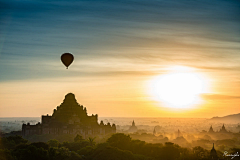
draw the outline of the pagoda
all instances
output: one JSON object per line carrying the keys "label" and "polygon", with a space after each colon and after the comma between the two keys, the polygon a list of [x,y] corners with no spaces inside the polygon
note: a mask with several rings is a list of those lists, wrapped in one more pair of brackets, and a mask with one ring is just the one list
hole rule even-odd
{"label": "pagoda", "polygon": [[25,136],[34,135],[43,135],[48,134],[59,135],[66,134],[77,135],[77,134],[81,135],[85,138],[86,137],[100,135],[104,135],[110,133],[116,133],[116,128],[115,124],[104,124],[102,120],[99,125],[98,120],[98,114],[94,115],[88,116],[86,107],[82,105],[78,104],[73,93],[68,93],[63,101],[57,108],[53,110],[53,114],[51,115],[42,115],[42,120],[41,124],[40,122],[35,125],[25,124],[22,125],[22,134],[25,138]]}
{"label": "pagoda", "polygon": [[137,128],[134,121],[133,119],[132,126],[131,125],[128,131],[129,132],[137,132],[138,129]]}

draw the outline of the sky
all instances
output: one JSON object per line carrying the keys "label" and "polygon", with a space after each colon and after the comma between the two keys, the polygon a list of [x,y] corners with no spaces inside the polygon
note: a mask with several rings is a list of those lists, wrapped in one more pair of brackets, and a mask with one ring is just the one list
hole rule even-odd
{"label": "sky", "polygon": [[[97,114],[101,117],[163,117],[206,118],[240,113],[240,6],[240,2],[236,0],[198,0],[194,1],[182,0],[118,0],[114,1],[100,0],[77,1],[73,0],[40,1],[36,0],[0,0],[0,117],[39,117],[46,114],[52,114],[54,109],[61,104],[66,93],[74,93],[78,102],[86,107],[89,115]],[[198,96],[202,100],[188,108],[172,108],[163,103],[161,99],[155,99],[156,95],[150,91],[154,78],[169,75],[173,72],[183,72],[178,68],[185,68],[184,73],[195,75],[201,75],[205,87]],[[74,62],[67,70],[60,60],[60,55],[67,52],[74,54]]]}

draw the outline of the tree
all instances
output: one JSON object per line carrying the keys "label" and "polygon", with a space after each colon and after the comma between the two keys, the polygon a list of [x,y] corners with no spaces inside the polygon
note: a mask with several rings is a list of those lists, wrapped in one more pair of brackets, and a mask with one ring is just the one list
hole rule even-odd
{"label": "tree", "polygon": [[199,146],[193,148],[193,153],[195,157],[195,159],[207,159],[209,156],[209,151]]}
{"label": "tree", "polygon": [[58,152],[58,149],[57,148],[53,148],[51,147],[48,152],[49,154],[49,159],[51,160],[55,160],[57,156]]}
{"label": "tree", "polygon": [[89,146],[82,148],[76,152],[80,155],[89,156],[94,150],[92,146]]}
{"label": "tree", "polygon": [[170,142],[166,142],[164,148],[163,146],[160,150],[160,154],[158,158],[160,159],[169,160],[174,160],[179,158],[180,156],[180,152],[179,147]]}
{"label": "tree", "polygon": [[58,147],[59,145],[59,141],[58,141],[54,139],[53,139],[51,140],[50,140],[47,142],[50,147]]}
{"label": "tree", "polygon": [[0,160],[14,160],[14,158],[11,154],[11,152],[7,149],[0,149]]}
{"label": "tree", "polygon": [[24,144],[28,143],[28,140],[22,138],[21,136],[17,135],[15,136],[4,137],[0,139],[0,150],[1,148],[4,149],[13,149],[17,146],[15,145]]}
{"label": "tree", "polygon": [[62,147],[58,149],[57,152],[56,156],[55,157],[56,160],[68,160],[71,154],[71,153],[68,148]]}
{"label": "tree", "polygon": [[43,149],[45,148],[39,147],[39,148],[33,145],[28,145],[28,147],[26,148],[19,149],[15,149],[12,153],[16,158],[17,156],[17,160],[29,160],[27,159],[32,160],[49,160],[48,151],[48,150]]}
{"label": "tree", "polygon": [[73,151],[72,151],[70,155],[70,158],[68,159],[73,160],[83,160],[83,159],[80,155]]}
{"label": "tree", "polygon": [[88,140],[90,144],[90,146],[95,146],[96,142],[94,141],[96,137],[93,138],[89,137]]}
{"label": "tree", "polygon": [[131,137],[128,135],[126,135],[122,133],[115,133],[117,134],[113,134],[107,141],[110,145],[116,147],[120,149],[125,149],[125,151],[128,147],[131,141]]}
{"label": "tree", "polygon": [[104,148],[96,149],[96,151],[91,155],[90,159],[105,160],[146,160],[147,158],[143,156],[140,155],[136,155],[129,151],[123,150],[117,149],[119,148],[111,147],[108,147]]}
{"label": "tree", "polygon": [[50,149],[49,148],[49,145],[47,143],[41,142],[36,142],[32,143],[29,145],[34,146],[38,148],[42,148],[46,150]]}
{"label": "tree", "polygon": [[74,138],[74,142],[81,142],[83,140],[82,136],[77,134],[78,135]]}
{"label": "tree", "polygon": [[7,140],[11,141],[11,140],[15,142],[16,146],[17,145],[22,143],[25,144],[29,141],[23,138],[22,137],[22,136],[17,135],[15,136],[11,136],[7,137]]}

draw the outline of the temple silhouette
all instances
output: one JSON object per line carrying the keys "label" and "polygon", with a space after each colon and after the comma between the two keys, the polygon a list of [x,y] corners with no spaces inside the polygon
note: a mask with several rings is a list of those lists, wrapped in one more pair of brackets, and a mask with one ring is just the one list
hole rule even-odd
{"label": "temple silhouette", "polygon": [[134,120],[133,119],[132,126],[131,125],[128,131],[129,132],[133,132],[131,133],[137,132],[138,129],[135,124]]}
{"label": "temple silhouette", "polygon": [[231,133],[227,131],[224,125],[224,123],[222,127],[218,132],[216,132],[214,131],[212,125],[210,128],[208,132],[209,133],[213,133],[211,134],[216,133]]}
{"label": "temple silhouette", "polygon": [[116,133],[116,128],[115,124],[110,125],[110,123],[104,124],[102,120],[99,125],[98,120],[98,114],[89,116],[88,117],[86,108],[81,105],[78,104],[75,98],[75,95],[71,93],[68,93],[63,101],[63,103],[55,109],[54,110],[52,115],[42,115],[42,120],[40,124],[40,122],[35,125],[30,125],[30,123],[24,124],[22,126],[22,135],[23,137],[31,135],[38,135],[51,134],[56,135],[69,134],[76,135],[78,134],[83,136],[83,138],[84,138],[97,135],[104,135],[110,133]]}
{"label": "temple silhouette", "polygon": [[213,146],[210,152],[210,158],[213,160],[218,160],[218,157],[217,152],[214,147],[214,143],[213,142]]}

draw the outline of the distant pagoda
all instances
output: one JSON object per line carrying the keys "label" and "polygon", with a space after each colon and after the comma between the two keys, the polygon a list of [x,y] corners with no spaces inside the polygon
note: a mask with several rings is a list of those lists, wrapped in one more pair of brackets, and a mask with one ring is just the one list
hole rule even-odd
{"label": "distant pagoda", "polygon": [[225,127],[224,124],[223,125],[219,132],[222,133],[228,133],[228,132]]}
{"label": "distant pagoda", "polygon": [[154,126],[153,135],[156,136],[156,131]]}
{"label": "distant pagoda", "polygon": [[214,131],[212,125],[210,128],[208,132],[209,134],[213,134],[216,133],[217,134],[218,133],[227,134],[232,132],[228,131],[227,131],[224,125],[224,123],[221,129],[220,127],[220,130],[215,132]]}
{"label": "distant pagoda", "polygon": [[81,105],[78,104],[75,98],[75,95],[71,93],[68,93],[65,97],[62,104],[55,109],[54,110],[52,116],[48,115],[42,115],[42,123],[39,122],[39,123],[35,125],[25,124],[22,125],[22,134],[23,136],[27,136],[36,134],[39,135],[48,134],[59,135],[66,134],[77,135],[77,134],[81,135],[85,138],[86,137],[97,135],[104,135],[108,133],[116,133],[116,128],[115,124],[110,125],[110,122],[106,125],[104,125],[102,120],[99,125],[98,122],[98,114],[89,116],[88,117],[86,108]]}
{"label": "distant pagoda", "polygon": [[208,132],[211,133],[215,133],[212,127],[212,124]]}
{"label": "distant pagoda", "polygon": [[132,126],[131,125],[128,131],[129,132],[137,132],[138,129],[137,128],[135,125],[135,123],[133,119]]}

